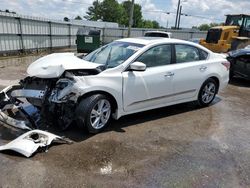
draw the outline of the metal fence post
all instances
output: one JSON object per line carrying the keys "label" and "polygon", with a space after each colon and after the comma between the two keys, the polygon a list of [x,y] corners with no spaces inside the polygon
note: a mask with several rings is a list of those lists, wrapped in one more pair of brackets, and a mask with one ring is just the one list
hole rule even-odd
{"label": "metal fence post", "polygon": [[103,28],[102,41],[102,45],[106,44],[105,43],[105,27]]}
{"label": "metal fence post", "polygon": [[69,48],[71,48],[71,24],[68,24],[68,34],[69,44]]}
{"label": "metal fence post", "polygon": [[49,26],[49,31],[50,45],[50,49],[51,51],[53,47],[52,36],[52,26],[51,21],[48,22]]}
{"label": "metal fence post", "polygon": [[22,54],[25,50],[23,38],[22,24],[21,19],[20,17],[16,17],[14,18],[18,20],[19,30],[20,33],[16,34],[19,36],[20,36],[21,48],[21,50]]}

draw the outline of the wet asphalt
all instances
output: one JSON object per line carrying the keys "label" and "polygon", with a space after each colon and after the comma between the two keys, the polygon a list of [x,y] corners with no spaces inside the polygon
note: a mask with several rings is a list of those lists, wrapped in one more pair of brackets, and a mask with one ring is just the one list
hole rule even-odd
{"label": "wet asphalt", "polygon": [[[56,128],[51,129],[54,133],[66,136],[75,142],[71,145],[52,145],[47,152],[38,152],[32,157],[28,159],[13,152],[0,153],[0,187],[209,187],[213,188],[220,187],[231,188],[244,187],[250,187],[250,82],[235,78],[225,90],[218,95],[212,105],[206,108],[199,108],[193,103],[186,103],[140,113],[123,117],[117,121],[112,121],[110,126],[102,133],[95,135],[90,135],[73,125],[67,130],[63,132]],[[15,71],[19,73],[24,70],[23,66],[10,67],[11,65],[0,69],[0,85],[6,84],[6,80],[13,80],[21,78],[20,74],[15,77]],[[0,144],[6,143],[20,135],[22,132],[6,128],[0,125]],[[6,79],[8,74],[10,79]]]}

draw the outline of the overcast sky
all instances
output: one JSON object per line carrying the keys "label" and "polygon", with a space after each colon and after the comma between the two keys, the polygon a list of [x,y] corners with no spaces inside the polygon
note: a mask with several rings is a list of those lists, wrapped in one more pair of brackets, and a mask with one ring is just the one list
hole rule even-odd
{"label": "overcast sky", "polygon": [[[250,14],[250,0],[181,0],[182,8],[183,13],[190,16],[182,16],[181,21],[181,27],[188,27],[197,26],[203,23],[219,22],[223,22],[225,19],[224,15],[232,13],[246,13]],[[93,0],[0,0],[0,9],[2,10],[9,9],[10,11],[14,11],[20,14],[51,18],[61,20],[65,17],[73,18],[77,16],[77,15],[84,16],[88,7],[92,4]],[[158,21],[162,26],[167,27],[174,26],[175,20],[175,13],[177,8],[177,4],[178,0],[136,0],[134,1],[142,6],[142,11],[144,19],[149,19]],[[166,14],[163,12],[170,12],[170,14]],[[122,2],[122,0],[117,1]]]}

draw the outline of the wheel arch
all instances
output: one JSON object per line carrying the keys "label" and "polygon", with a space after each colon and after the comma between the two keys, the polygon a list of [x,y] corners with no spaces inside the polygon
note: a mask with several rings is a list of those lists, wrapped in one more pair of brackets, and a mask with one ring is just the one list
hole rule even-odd
{"label": "wheel arch", "polygon": [[113,114],[118,108],[118,104],[117,101],[113,95],[105,91],[101,90],[94,90],[96,91],[91,91],[84,94],[78,97],[77,102],[78,103],[83,99],[96,94],[102,94],[108,97],[111,101],[110,101],[112,106],[112,110]]}
{"label": "wheel arch", "polygon": [[214,80],[217,84],[217,88],[216,93],[217,94],[219,90],[220,84],[219,78],[215,76],[212,76],[206,79],[210,79],[209,78]]}

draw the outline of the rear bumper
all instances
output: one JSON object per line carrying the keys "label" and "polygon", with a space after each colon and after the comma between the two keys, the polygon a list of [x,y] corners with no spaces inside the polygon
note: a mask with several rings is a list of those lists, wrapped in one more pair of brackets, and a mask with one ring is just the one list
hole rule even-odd
{"label": "rear bumper", "polygon": [[217,92],[219,92],[226,88],[229,82],[229,75],[227,75],[224,77],[223,78],[220,82],[219,91]]}

